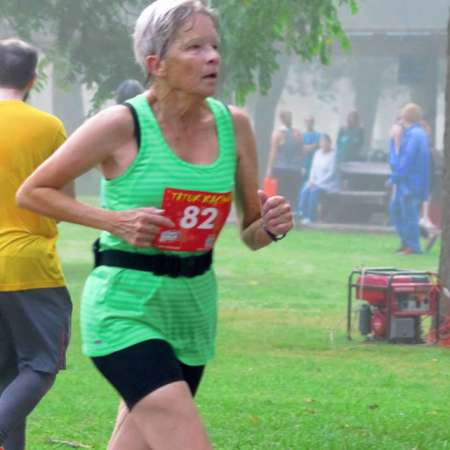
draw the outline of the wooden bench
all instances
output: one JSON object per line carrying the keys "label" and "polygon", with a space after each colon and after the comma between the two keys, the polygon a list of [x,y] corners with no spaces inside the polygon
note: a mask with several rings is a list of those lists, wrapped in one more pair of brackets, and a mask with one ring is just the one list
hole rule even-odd
{"label": "wooden bench", "polygon": [[369,223],[373,222],[373,216],[376,214],[381,217],[381,221],[384,226],[388,221],[388,215],[389,193],[384,191],[343,190],[326,194],[322,197],[321,206],[321,212],[320,216],[323,222],[344,223]]}

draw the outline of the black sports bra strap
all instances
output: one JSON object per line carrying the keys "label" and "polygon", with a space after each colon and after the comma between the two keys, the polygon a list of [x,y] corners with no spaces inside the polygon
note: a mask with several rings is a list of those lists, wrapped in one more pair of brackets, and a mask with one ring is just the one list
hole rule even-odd
{"label": "black sports bra strap", "polygon": [[130,103],[126,102],[124,104],[130,111],[132,115],[134,124],[134,132],[137,143],[138,151],[139,151],[141,140],[141,135],[139,123],[136,110],[135,109]]}

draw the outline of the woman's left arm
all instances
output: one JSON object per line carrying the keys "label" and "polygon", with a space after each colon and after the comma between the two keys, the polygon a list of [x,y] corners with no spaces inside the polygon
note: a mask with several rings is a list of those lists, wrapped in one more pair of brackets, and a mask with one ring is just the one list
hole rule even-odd
{"label": "woman's left arm", "polygon": [[242,240],[251,250],[257,250],[271,243],[278,236],[286,234],[293,226],[293,219],[290,204],[281,196],[267,197],[264,192],[258,189],[258,177],[257,156],[255,139],[249,119],[243,111],[234,107],[230,107],[234,122],[237,153],[236,186],[236,206],[240,227]]}

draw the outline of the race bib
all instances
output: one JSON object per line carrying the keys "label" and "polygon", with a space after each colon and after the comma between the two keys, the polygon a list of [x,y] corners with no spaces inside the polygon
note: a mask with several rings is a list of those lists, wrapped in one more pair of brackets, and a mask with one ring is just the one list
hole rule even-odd
{"label": "race bib", "polygon": [[174,221],[175,227],[170,229],[163,229],[153,242],[153,246],[162,250],[185,251],[207,251],[212,248],[228,216],[231,207],[232,193],[213,193],[201,191],[195,191],[166,188],[163,197],[162,207],[165,211],[164,215]]}

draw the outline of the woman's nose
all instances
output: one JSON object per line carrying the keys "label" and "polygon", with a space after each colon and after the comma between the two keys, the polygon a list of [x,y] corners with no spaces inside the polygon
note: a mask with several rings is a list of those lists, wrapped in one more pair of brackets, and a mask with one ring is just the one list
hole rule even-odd
{"label": "woman's nose", "polygon": [[208,48],[207,57],[208,62],[214,64],[218,64],[220,61],[220,55],[219,51],[214,47],[212,46]]}

